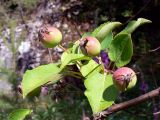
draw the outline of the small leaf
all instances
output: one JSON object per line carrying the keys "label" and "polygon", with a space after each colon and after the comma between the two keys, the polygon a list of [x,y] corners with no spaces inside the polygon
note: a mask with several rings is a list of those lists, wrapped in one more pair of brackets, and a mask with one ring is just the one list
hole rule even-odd
{"label": "small leaf", "polygon": [[72,48],[72,52],[73,54],[77,54],[78,52],[79,45],[80,41],[78,39],[74,44]]}
{"label": "small leaf", "polygon": [[69,53],[65,55],[65,60],[60,62],[62,62],[62,63],[60,67],[62,69],[67,65],[72,62],[74,62],[78,60],[87,60],[92,59],[82,54],[69,54]]}
{"label": "small leaf", "polygon": [[101,46],[102,51],[103,50],[108,49],[113,39],[113,36],[111,31],[110,34],[109,32],[103,41],[102,39]]}
{"label": "small leaf", "polygon": [[109,107],[113,104],[117,96],[118,91],[117,90],[114,86],[112,80],[112,75],[108,74],[110,75],[105,75],[98,72],[94,72],[90,74],[84,82],[86,88],[85,95],[88,99],[92,109],[93,113],[96,114]]}
{"label": "small leaf", "polygon": [[100,65],[93,60],[91,60],[86,63],[88,64],[83,65],[80,70],[81,74],[85,77],[99,66]]}
{"label": "small leaf", "polygon": [[37,88],[40,87],[45,84],[49,82],[53,82],[54,83],[61,79],[62,75],[61,76],[60,71],[61,69],[56,65],[58,64],[50,64],[46,65],[42,65],[38,67],[33,69],[34,70],[27,70],[24,75],[23,77],[22,84],[22,89],[23,97],[25,97],[31,92]]}
{"label": "small leaf", "polygon": [[111,61],[114,61],[117,67],[121,67],[129,63],[133,54],[133,47],[131,37],[131,35],[127,33],[118,33],[120,34],[116,35],[109,48],[108,54]]}
{"label": "small leaf", "polygon": [[107,22],[101,25],[93,31],[91,35],[97,38],[100,42],[104,40],[106,36],[112,32],[112,30],[121,25],[121,23],[119,22]]}
{"label": "small leaf", "polygon": [[15,110],[9,114],[9,120],[22,120],[29,114],[31,114],[32,110],[28,109],[18,109],[16,110]]}
{"label": "small leaf", "polygon": [[136,29],[140,26],[147,23],[151,23],[151,21],[147,19],[142,18],[138,18],[136,22],[136,20],[130,21],[126,27],[121,33],[124,32],[126,32],[130,34],[136,30],[134,29]]}

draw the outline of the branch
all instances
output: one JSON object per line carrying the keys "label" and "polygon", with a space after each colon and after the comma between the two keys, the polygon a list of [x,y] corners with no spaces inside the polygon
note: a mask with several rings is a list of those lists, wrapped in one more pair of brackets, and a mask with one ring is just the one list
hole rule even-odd
{"label": "branch", "polygon": [[160,46],[155,49],[151,50],[148,51],[150,52],[154,52],[160,49]]}
{"label": "branch", "polygon": [[160,95],[160,87],[156,89],[151,91],[151,92],[145,94],[133,99],[122,103],[116,104],[110,107],[104,111],[101,112],[98,117],[95,118],[95,120],[101,119],[105,117],[106,117],[106,116],[118,111],[123,110],[132,106],[138,105],[139,104],[143,102],[148,100],[149,99],[156,97]]}

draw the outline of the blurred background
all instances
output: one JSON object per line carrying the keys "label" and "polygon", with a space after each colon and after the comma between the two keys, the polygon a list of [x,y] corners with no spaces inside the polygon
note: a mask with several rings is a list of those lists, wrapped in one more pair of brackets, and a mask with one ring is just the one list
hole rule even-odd
{"label": "blurred background", "polygon": [[[88,102],[83,93],[84,84],[77,82],[73,82],[72,78],[65,78],[67,81],[72,81],[67,83],[61,82],[47,88],[43,88],[40,97],[32,99],[27,99],[23,100],[18,87],[22,79],[23,73],[28,69],[32,69],[40,65],[50,63],[48,52],[39,42],[37,32],[43,24],[50,24],[60,29],[63,34],[63,41],[62,46],[65,47],[70,43],[80,38],[81,34],[92,30],[99,25],[107,21],[118,21],[122,22],[124,26],[131,20],[135,20],[140,17],[148,19],[152,21],[152,24],[147,24],[137,29],[132,35],[134,47],[134,56],[129,66],[139,72],[138,77],[138,82],[135,88],[128,92],[126,92],[117,98],[117,102],[122,102],[134,98],[159,87],[160,85],[160,19],[160,0],[0,0],[0,120],[6,120],[9,113],[16,108],[29,108],[33,109],[33,113],[25,119],[28,120],[87,120],[87,117],[92,117],[91,109]],[[118,112],[106,117],[106,120],[160,120],[160,114],[153,114],[160,111],[160,97],[156,98],[150,99],[146,102],[123,111]],[[58,61],[63,50],[57,46],[51,51],[54,62]],[[117,30],[117,31],[121,30],[123,26]]]}

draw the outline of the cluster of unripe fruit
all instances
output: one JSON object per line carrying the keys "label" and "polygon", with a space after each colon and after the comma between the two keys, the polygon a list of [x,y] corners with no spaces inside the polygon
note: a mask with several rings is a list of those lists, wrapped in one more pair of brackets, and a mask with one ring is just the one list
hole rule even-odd
{"label": "cluster of unripe fruit", "polygon": [[[134,71],[131,69],[127,67],[123,67],[118,69],[113,73],[113,82],[117,89],[121,91],[124,91],[135,86],[137,79],[137,77]],[[61,43],[62,38],[62,34],[59,29],[56,28],[51,26],[45,26],[41,28],[38,33],[39,37],[39,39],[43,44],[44,46],[48,48],[52,48],[56,46]],[[90,57],[94,57],[99,55],[101,50],[101,45],[99,41],[94,37],[90,36],[88,36],[81,39],[80,38],[80,43],[79,45],[81,50],[83,54]]]}
{"label": "cluster of unripe fruit", "polygon": [[[39,30],[38,36],[39,34],[39,39],[43,44],[44,46],[48,48],[52,48],[58,45],[58,43],[59,45],[62,39],[62,34],[59,29],[56,28],[51,26],[45,26],[43,27]],[[99,42],[95,37],[88,36],[83,38],[80,41],[80,47],[82,51],[82,53],[88,56],[93,57],[99,55],[100,51],[100,46],[101,46]]]}

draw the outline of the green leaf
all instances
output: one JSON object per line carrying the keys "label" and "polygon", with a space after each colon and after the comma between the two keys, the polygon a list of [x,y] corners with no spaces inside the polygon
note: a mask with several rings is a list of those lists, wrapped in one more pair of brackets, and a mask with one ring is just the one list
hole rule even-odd
{"label": "green leaf", "polygon": [[63,52],[61,56],[61,63],[63,63],[68,55],[70,53],[64,52]]}
{"label": "green leaf", "polygon": [[[78,40],[73,43],[69,43],[68,48],[67,50],[62,53],[71,53],[76,54],[78,53],[79,42],[81,41]],[[62,58],[63,54],[62,54],[61,59],[62,62],[63,60],[62,59],[66,59],[64,58],[66,57]]]}
{"label": "green leaf", "polygon": [[78,39],[74,44],[72,48],[72,52],[73,54],[77,54],[78,52],[79,45],[80,41]]}
{"label": "green leaf", "polygon": [[107,22],[101,25],[93,31],[91,35],[97,38],[100,42],[104,40],[106,36],[112,32],[112,30],[121,25],[121,23],[119,22]]}
{"label": "green leaf", "polygon": [[62,75],[61,76],[60,71],[61,69],[56,65],[58,64],[50,64],[46,65],[43,65],[33,69],[34,70],[27,70],[24,75],[23,78],[22,83],[22,87],[23,97],[25,97],[31,92],[37,88],[40,87],[45,84],[49,82],[54,82],[52,83],[56,82],[61,79]]}
{"label": "green leaf", "polygon": [[108,49],[113,39],[113,36],[111,31],[110,34],[109,32],[103,41],[102,39],[101,46],[102,51],[103,50]]}
{"label": "green leaf", "polygon": [[147,19],[142,18],[138,18],[136,22],[136,20],[130,21],[126,27],[122,32],[126,32],[130,34],[133,32],[140,26],[147,23],[151,23],[151,21]]}
{"label": "green leaf", "polygon": [[117,67],[121,67],[129,63],[133,54],[133,46],[132,44],[131,35],[127,33],[120,33],[116,35],[109,48],[108,54],[111,61],[114,61]]}
{"label": "green leaf", "polygon": [[9,120],[23,120],[26,116],[32,112],[32,110],[28,109],[18,109],[16,110],[15,110],[9,114]]}
{"label": "green leaf", "polygon": [[74,62],[78,60],[87,60],[92,59],[82,54],[76,54],[68,53],[69,54],[66,54],[64,59],[65,60],[61,61],[62,63],[60,67],[62,69],[67,65],[72,62]]}
{"label": "green leaf", "polygon": [[93,60],[91,60],[89,61],[84,65],[82,66],[80,70],[81,74],[85,77],[99,66],[100,65]]}
{"label": "green leaf", "polygon": [[88,99],[92,109],[93,113],[96,114],[109,107],[113,104],[117,96],[118,91],[117,90],[114,86],[112,80],[112,76],[111,74],[105,75],[98,72],[92,72],[94,73],[90,74],[84,82],[86,88],[85,95]]}

